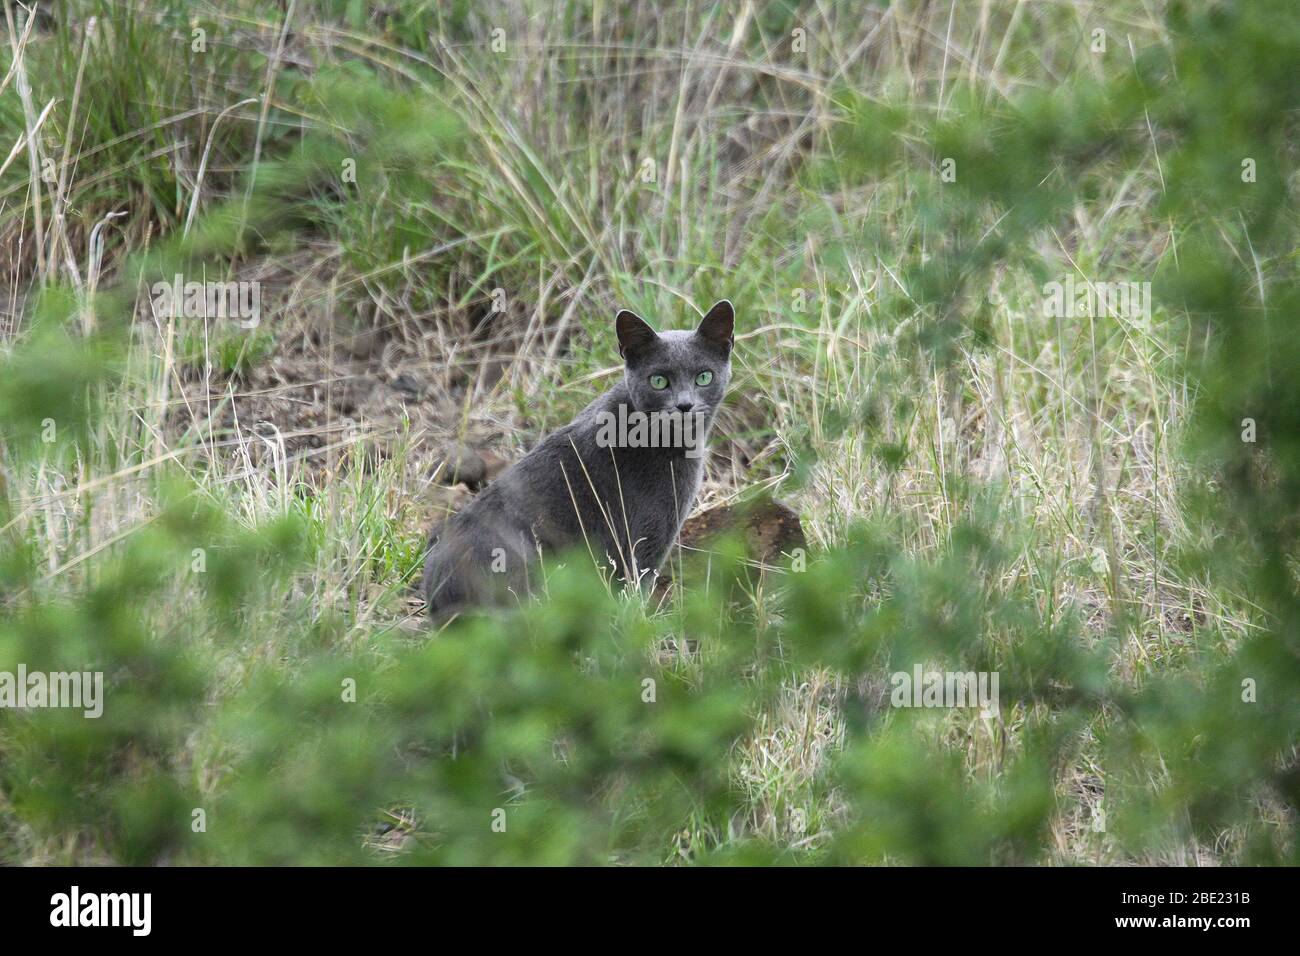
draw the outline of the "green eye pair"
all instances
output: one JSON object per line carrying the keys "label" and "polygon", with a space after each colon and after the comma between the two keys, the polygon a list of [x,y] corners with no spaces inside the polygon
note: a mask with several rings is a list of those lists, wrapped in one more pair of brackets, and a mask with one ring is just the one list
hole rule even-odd
{"label": "green eye pair", "polygon": [[[662,390],[668,387],[669,382],[667,377],[662,374],[650,375],[649,382],[652,388],[656,390]],[[699,373],[695,380],[696,384],[702,387],[710,384],[713,377],[713,372],[705,370]]]}

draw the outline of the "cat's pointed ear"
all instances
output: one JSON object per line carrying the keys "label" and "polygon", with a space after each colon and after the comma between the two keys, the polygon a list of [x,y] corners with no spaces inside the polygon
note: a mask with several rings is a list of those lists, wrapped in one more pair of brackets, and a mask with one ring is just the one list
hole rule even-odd
{"label": "cat's pointed ear", "polygon": [[695,335],[724,354],[729,356],[734,340],[734,308],[729,300],[723,299],[716,303],[704,317],[696,331]]}
{"label": "cat's pointed ear", "polygon": [[630,310],[621,310],[616,316],[616,329],[620,353],[625,359],[629,359],[636,353],[645,349],[657,340],[657,334],[644,320]]}

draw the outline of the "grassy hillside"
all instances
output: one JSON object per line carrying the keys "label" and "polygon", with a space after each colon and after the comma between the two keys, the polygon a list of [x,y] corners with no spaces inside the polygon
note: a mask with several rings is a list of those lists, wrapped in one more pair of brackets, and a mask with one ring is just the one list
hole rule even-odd
{"label": "grassy hillside", "polygon": [[[1300,709],[1300,430],[1294,66],[1300,56],[1300,12],[1291,3],[1028,2],[425,3],[74,1],[6,8],[0,117],[0,671],[102,671],[105,711],[0,708],[0,861],[7,863],[1296,863]],[[700,507],[776,496],[801,514],[807,551],[760,568],[734,543],[674,559],[675,590],[649,607],[578,555],[553,566],[544,601],[430,632],[416,590],[426,527],[474,493],[449,479],[448,450],[469,447],[511,462],[616,380],[615,312],[628,306],[662,329],[688,326],[722,296],[737,304],[737,346]],[[998,674],[999,710],[893,707],[892,676],[917,669]],[[246,283],[259,308],[237,319],[174,314],[165,283]]]}

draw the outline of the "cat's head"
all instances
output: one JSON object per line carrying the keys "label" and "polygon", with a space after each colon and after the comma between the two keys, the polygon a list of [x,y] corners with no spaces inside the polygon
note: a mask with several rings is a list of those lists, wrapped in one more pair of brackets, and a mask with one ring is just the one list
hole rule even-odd
{"label": "cat's head", "polygon": [[733,343],[734,309],[729,301],[721,300],[712,307],[694,331],[669,331],[657,333],[635,313],[623,309],[617,314],[616,327],[620,351],[625,361],[625,380],[634,409],[642,412],[667,411],[696,412],[712,415],[720,404],[729,380],[731,351]]}

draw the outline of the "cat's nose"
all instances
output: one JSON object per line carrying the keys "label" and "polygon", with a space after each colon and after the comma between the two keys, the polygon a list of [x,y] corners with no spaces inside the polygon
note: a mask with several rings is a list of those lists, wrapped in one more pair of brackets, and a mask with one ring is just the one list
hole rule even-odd
{"label": "cat's nose", "polygon": [[676,406],[677,410],[682,413],[687,413],[693,410],[695,404],[688,402],[679,402]]}

